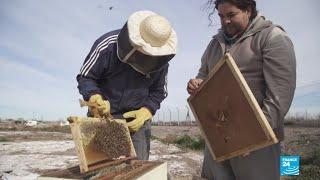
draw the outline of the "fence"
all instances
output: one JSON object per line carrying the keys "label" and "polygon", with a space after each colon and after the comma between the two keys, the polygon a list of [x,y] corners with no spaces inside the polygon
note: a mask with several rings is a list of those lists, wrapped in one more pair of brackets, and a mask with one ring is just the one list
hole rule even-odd
{"label": "fence", "polygon": [[[180,107],[161,107],[161,109],[157,111],[157,112],[153,118],[152,123],[152,125],[165,126],[196,126],[197,124],[194,117],[192,112],[189,107],[190,106],[186,106],[182,108]],[[287,126],[291,126],[310,127],[320,127],[320,113],[314,113],[312,114],[307,112],[301,113],[288,113],[283,123]]]}
{"label": "fence", "polygon": [[153,125],[166,126],[195,126],[196,124],[195,118],[194,117],[189,107],[187,105],[183,108],[179,107],[163,107],[159,110],[157,112],[153,118],[152,123]]}

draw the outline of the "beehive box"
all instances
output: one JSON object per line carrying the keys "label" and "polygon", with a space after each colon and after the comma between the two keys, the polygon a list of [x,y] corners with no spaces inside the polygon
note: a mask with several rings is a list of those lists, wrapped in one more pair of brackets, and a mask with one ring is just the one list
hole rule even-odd
{"label": "beehive box", "polygon": [[110,120],[95,118],[69,117],[68,120],[70,123],[71,130],[79,162],[81,172],[86,172],[100,167],[107,163],[111,162],[118,159],[131,159],[136,157],[135,149],[131,140],[130,133],[128,129],[124,120]]}
{"label": "beehive box", "polygon": [[188,102],[196,119],[210,151],[214,159],[221,161],[250,152],[270,145],[279,142],[251,91],[235,62],[230,54],[226,54],[217,64],[209,74],[208,78],[202,83],[196,93],[188,98]]}

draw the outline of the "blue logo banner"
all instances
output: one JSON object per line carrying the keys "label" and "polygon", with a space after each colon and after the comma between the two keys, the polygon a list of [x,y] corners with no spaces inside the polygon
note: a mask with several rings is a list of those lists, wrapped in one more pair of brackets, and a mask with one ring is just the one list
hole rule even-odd
{"label": "blue logo banner", "polygon": [[300,173],[300,156],[280,156],[280,175],[282,176],[286,176],[299,175]]}

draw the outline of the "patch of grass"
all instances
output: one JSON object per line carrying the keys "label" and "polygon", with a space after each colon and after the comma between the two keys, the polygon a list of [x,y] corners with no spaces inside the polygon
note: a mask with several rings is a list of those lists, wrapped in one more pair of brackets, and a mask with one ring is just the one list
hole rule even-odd
{"label": "patch of grass", "polygon": [[318,150],[314,151],[311,157],[307,158],[301,160],[301,165],[315,165],[320,167],[320,149],[316,149]]}
{"label": "patch of grass", "polygon": [[69,126],[64,126],[52,125],[54,126],[40,127],[33,127],[25,126],[13,127],[7,128],[9,127],[0,128],[0,131],[33,131],[37,132],[37,131],[54,132],[71,133],[71,130]]}
{"label": "patch of grass", "polygon": [[71,133],[71,130],[69,126],[52,126],[48,127],[36,128],[37,131],[41,131],[52,132],[58,132],[67,133]]}
{"label": "patch of grass", "polygon": [[301,165],[300,171],[300,175],[296,176],[294,176],[291,178],[289,179],[296,180],[318,180],[320,175],[320,168],[319,166],[311,165],[303,165],[302,167]]}
{"label": "patch of grass", "polygon": [[183,135],[185,136],[178,137],[174,142],[176,144],[177,144],[182,147],[191,149],[196,150],[200,150],[204,149],[205,145],[205,141],[204,139],[200,137],[196,139],[194,139],[187,135]]}
{"label": "patch of grass", "polygon": [[161,139],[153,135],[151,135],[150,139],[153,140],[159,140]]}
{"label": "patch of grass", "polygon": [[319,179],[320,175],[320,149],[319,149],[315,151],[314,151],[313,155],[308,158],[301,159],[300,175],[299,176],[295,176],[289,179],[298,180],[315,180]]}
{"label": "patch of grass", "polygon": [[291,121],[285,121],[284,124],[286,126],[293,125],[297,124],[295,122]]}
{"label": "patch of grass", "polygon": [[174,144],[177,139],[177,136],[172,134],[168,134],[166,137],[161,140],[163,142],[169,144]]}
{"label": "patch of grass", "polygon": [[6,127],[0,127],[0,131],[15,131],[18,129],[15,127],[10,127],[12,128]]}
{"label": "patch of grass", "polygon": [[4,137],[0,137],[0,142],[6,142],[10,141],[8,138]]}

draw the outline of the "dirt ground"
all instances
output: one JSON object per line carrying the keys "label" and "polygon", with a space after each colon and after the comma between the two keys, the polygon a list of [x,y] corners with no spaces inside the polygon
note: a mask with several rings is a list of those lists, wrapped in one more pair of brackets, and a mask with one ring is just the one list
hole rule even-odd
{"label": "dirt ground", "polygon": [[[43,173],[48,172],[48,170],[57,170],[77,165],[78,161],[72,139],[71,134],[67,133],[53,132],[31,131],[0,131],[0,137],[6,141],[0,142],[0,177],[3,179],[34,179]],[[152,140],[149,160],[159,160],[167,162],[170,176],[173,179],[191,179],[195,176],[200,173],[200,166],[202,159],[202,151],[193,151],[179,148],[172,144],[163,143],[158,140]]]}
{"label": "dirt ground", "polygon": [[[72,139],[71,134],[58,132],[28,131],[0,131],[0,139],[3,139],[0,143],[0,178],[5,179],[34,179],[43,173],[53,169],[62,169],[73,166],[78,164],[78,160],[75,151]],[[200,136],[200,130],[195,126],[154,126],[152,129],[152,135],[157,138],[151,141],[150,160],[160,160],[168,162],[168,169],[170,177],[175,180],[184,179],[199,179],[203,157],[202,151],[195,151],[187,149],[182,149],[175,145],[163,142],[168,142],[177,136],[188,135],[195,138]],[[286,138],[282,144],[282,150],[283,154],[292,155],[299,155],[303,157],[307,157],[316,149],[320,149],[320,128],[304,127],[285,127],[285,134]]]}

